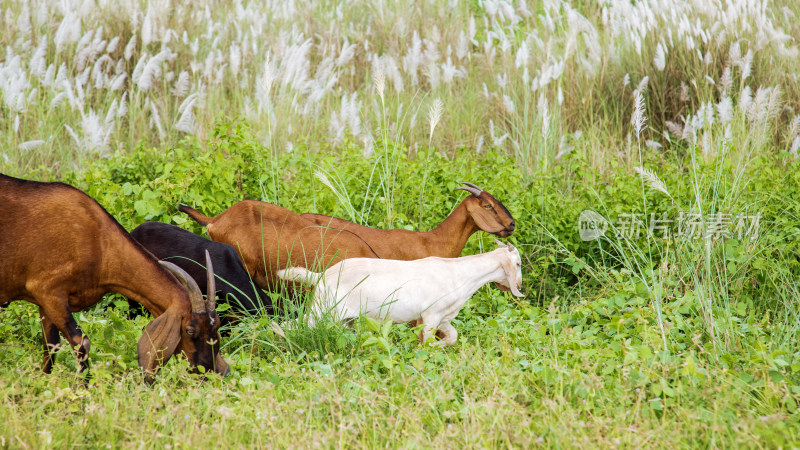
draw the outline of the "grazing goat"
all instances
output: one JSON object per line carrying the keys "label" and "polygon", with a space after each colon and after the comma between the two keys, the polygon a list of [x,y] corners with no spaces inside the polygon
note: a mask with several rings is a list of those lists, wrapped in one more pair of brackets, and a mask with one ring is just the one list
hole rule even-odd
{"label": "grazing goat", "polygon": [[[157,369],[177,352],[185,355],[190,364],[227,375],[230,369],[219,353],[219,322],[213,295],[206,302],[193,279],[180,268],[169,262],[159,262],[129,235],[105,209],[82,191],[64,183],[44,183],[22,180],[0,174],[0,306],[15,300],[25,300],[38,305],[43,329],[44,352],[43,371],[49,374],[52,368],[54,351],[60,346],[59,331],[65,336],[78,358],[81,372],[86,369],[90,343],[71,314],[96,304],[107,292],[117,292],[144,305],[156,318],[147,325],[138,345],[138,362],[150,383]],[[213,271],[209,258],[207,262],[209,281],[213,284]]]}
{"label": "grazing goat", "polygon": [[366,241],[380,258],[399,260],[413,260],[433,256],[452,258],[460,255],[469,237],[479,229],[503,237],[509,237],[515,229],[515,221],[505,206],[487,192],[470,183],[462,183],[467,186],[457,187],[470,193],[439,226],[429,232],[418,232],[402,229],[384,230],[367,227],[342,219],[320,214],[304,213],[302,217],[322,226],[353,232]]}
{"label": "grazing goat", "polygon": [[389,319],[397,323],[415,322],[425,324],[420,337],[423,344],[437,328],[444,339],[436,345],[453,345],[457,339],[457,332],[450,322],[476,290],[491,281],[504,285],[516,296],[521,297],[521,259],[516,247],[496,241],[499,248],[487,253],[457,258],[430,257],[412,261],[356,258],[343,261],[331,267],[322,273],[315,273],[302,268],[292,268],[278,271],[279,278],[316,285],[310,320],[311,324],[326,311],[331,311],[333,319],[340,321],[364,314],[371,318]]}
{"label": "grazing goat", "polygon": [[180,210],[202,225],[207,227],[208,234],[212,240],[229,244],[238,250],[248,272],[258,286],[269,291],[276,287],[278,282],[276,270],[287,267],[326,267],[345,258],[358,257],[377,257],[374,251],[358,236],[348,231],[326,229],[300,217],[297,213],[273,204],[250,200],[245,200],[235,204],[214,218],[210,218],[185,205],[179,205]]}
{"label": "grazing goat", "polygon": [[[255,287],[235,249],[230,245],[209,240],[176,226],[159,222],[145,222],[131,231],[130,236],[159,259],[170,261],[188,273],[195,281],[202,292],[207,293],[206,271],[201,262],[205,252],[209,252],[215,271],[219,299],[227,299],[235,310],[247,312],[253,314],[263,308],[267,314],[273,315],[272,302],[268,296]],[[223,314],[222,318],[223,326],[227,321],[227,317]]]}

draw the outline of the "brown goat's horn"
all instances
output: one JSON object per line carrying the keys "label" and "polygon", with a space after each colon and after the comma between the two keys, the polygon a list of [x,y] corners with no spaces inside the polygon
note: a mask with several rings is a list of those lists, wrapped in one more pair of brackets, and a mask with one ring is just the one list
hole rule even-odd
{"label": "brown goat's horn", "polygon": [[205,252],[206,259],[207,277],[207,310],[209,313],[215,310],[216,306],[216,296],[215,277],[212,264],[211,258],[207,249]]}
{"label": "brown goat's horn", "polygon": [[206,312],[206,306],[201,292],[196,282],[182,269],[173,263],[166,261],[159,261],[159,263],[171,272],[185,288],[189,297],[191,304],[192,313],[202,313]]}
{"label": "brown goat's horn", "polygon": [[463,186],[455,188],[458,190],[464,190],[476,196],[480,196],[483,191],[479,188],[473,184],[464,182],[461,183],[468,186]]}
{"label": "brown goat's horn", "polygon": [[482,191],[482,189],[475,185],[475,184],[467,182],[463,182],[461,183],[471,187],[475,188]]}

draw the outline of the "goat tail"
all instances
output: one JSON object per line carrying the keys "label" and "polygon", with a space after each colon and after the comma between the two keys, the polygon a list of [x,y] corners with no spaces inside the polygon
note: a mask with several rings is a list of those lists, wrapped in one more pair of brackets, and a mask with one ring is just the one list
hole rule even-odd
{"label": "goat tail", "polygon": [[322,273],[313,272],[301,267],[293,267],[277,271],[277,276],[282,279],[299,282],[306,284],[316,284],[322,276]]}
{"label": "goat tail", "polygon": [[180,211],[190,216],[194,220],[203,226],[207,226],[213,219],[208,217],[204,215],[198,211],[184,204],[181,204],[177,207]]}

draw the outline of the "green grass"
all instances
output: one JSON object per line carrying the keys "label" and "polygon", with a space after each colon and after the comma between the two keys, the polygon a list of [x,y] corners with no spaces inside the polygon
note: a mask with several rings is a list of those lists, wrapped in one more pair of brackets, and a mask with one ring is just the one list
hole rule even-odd
{"label": "green grass", "polygon": [[[751,350],[766,359],[739,365],[713,362],[699,342],[676,355],[658,351],[658,337],[646,306],[638,305],[623,317],[637,324],[641,338],[616,334],[617,324],[581,327],[583,313],[604,309],[603,302],[588,302],[566,310],[533,308],[506,303],[506,297],[486,290],[459,317],[460,340],[455,347],[443,350],[420,347],[410,329],[395,325],[388,334],[388,350],[378,345],[365,347],[363,343],[376,334],[366,326],[346,329],[289,332],[284,340],[256,321],[241,325],[242,336],[225,347],[234,374],[226,380],[212,375],[205,383],[186,373],[186,363],[170,363],[152,387],[144,386],[135,368],[121,368],[135,351],[131,343],[117,365],[112,355],[92,354],[94,377],[86,389],[74,375],[69,353],[63,351],[51,377],[38,372],[38,344],[31,335],[4,349],[0,409],[6,419],[2,435],[6,445],[54,446],[111,444],[115,446],[194,446],[224,443],[234,446],[314,446],[493,447],[545,445],[572,446],[749,446],[759,442],[768,446],[793,446],[800,438],[793,413],[799,387],[780,376],[784,370],[764,348]],[[346,342],[339,347],[336,342],[343,335]],[[318,351],[327,343],[327,353]]]}
{"label": "green grass", "polygon": [[[187,373],[185,361],[172,359],[152,387],[144,386],[136,364],[135,343],[148,318],[126,319],[127,304],[114,296],[76,317],[91,340],[92,377],[85,388],[69,351],[59,353],[53,375],[40,374],[40,331],[34,306],[19,301],[0,313],[0,414],[7,419],[0,435],[4,446],[62,446],[75,444],[159,447],[225,444],[235,446],[411,447],[604,446],[795,446],[799,443],[797,403],[800,399],[800,349],[797,344],[798,240],[798,171],[764,157],[738,167],[725,158],[679,165],[648,156],[643,165],[658,169],[671,197],[648,188],[638,176],[619,168],[613,183],[585,166],[577,153],[528,182],[513,161],[498,153],[445,155],[436,152],[412,154],[396,143],[378,146],[370,159],[360,156],[360,146],[345,147],[339,155],[305,150],[275,154],[260,145],[246,124],[221,122],[206,143],[187,140],[167,150],[142,148],[128,155],[94,163],[68,180],[88,191],[128,228],[147,219],[174,222],[201,232],[174,207],[190,201],[212,216],[239,198],[266,198],[298,211],[317,211],[343,215],[354,210],[369,225],[427,230],[439,223],[461,199],[455,180],[471,180],[499,197],[516,217],[519,230],[509,239],[522,251],[525,299],[518,300],[490,286],[480,289],[453,322],[460,335],[455,347],[438,349],[420,345],[410,327],[358,320],[351,328],[326,322],[309,329],[302,319],[282,336],[276,334],[268,318],[251,317],[234,326],[222,344],[233,375],[223,380],[212,374],[206,381]],[[577,232],[577,216],[590,207],[612,220],[627,212],[677,213],[682,210],[762,214],[763,227],[758,238],[716,240],[616,238],[611,230],[599,241],[581,242]],[[489,235],[479,233],[468,241],[465,255],[493,248]],[[316,167],[334,176],[338,193],[322,185],[313,173]],[[391,177],[378,175],[370,182],[362,175],[392,167]],[[302,317],[303,302],[288,305]]]}

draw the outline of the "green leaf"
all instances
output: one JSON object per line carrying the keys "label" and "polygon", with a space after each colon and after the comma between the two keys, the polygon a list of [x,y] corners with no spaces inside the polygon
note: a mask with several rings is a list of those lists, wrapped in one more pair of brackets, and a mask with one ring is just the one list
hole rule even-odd
{"label": "green leaf", "polygon": [[366,324],[369,330],[375,333],[380,333],[381,325],[379,322],[372,318],[368,317],[365,318]]}
{"label": "green leaf", "polygon": [[389,334],[393,324],[394,323],[390,320],[386,320],[383,324],[380,334],[385,338],[387,338]]}

